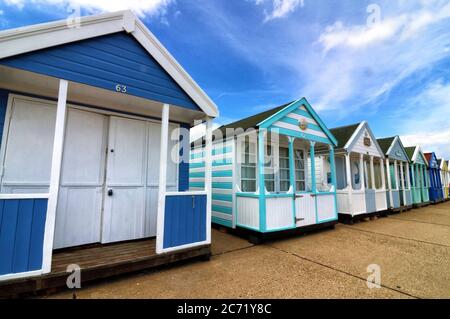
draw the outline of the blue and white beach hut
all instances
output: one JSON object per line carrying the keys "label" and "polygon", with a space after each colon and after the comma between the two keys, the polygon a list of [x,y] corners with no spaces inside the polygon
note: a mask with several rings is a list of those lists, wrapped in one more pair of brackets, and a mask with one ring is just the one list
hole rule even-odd
{"label": "blue and white beach hut", "polygon": [[[337,221],[334,153],[335,139],[305,98],[296,101],[221,127],[214,132],[212,184],[213,191],[212,200],[212,223],[234,229],[245,230],[253,241],[283,233],[315,227],[333,226]],[[191,154],[190,171],[190,189],[195,190],[204,188],[204,146],[195,144]],[[321,171],[316,167],[319,162],[323,162]]]}
{"label": "blue and white beach hut", "polygon": [[[84,278],[91,279],[140,269],[210,253],[210,153],[211,142],[206,146],[206,188],[188,193],[189,128],[197,120],[207,121],[207,137],[211,137],[211,119],[219,115],[217,107],[138,18],[129,11],[82,17],[77,25],[59,21],[0,32],[0,123],[2,135],[0,157],[1,173],[0,188],[0,291],[4,292],[13,285],[15,293],[20,291],[16,278],[31,277],[24,289],[50,288],[54,285],[66,284],[65,264],[80,264]],[[61,249],[80,247],[61,254]]]}

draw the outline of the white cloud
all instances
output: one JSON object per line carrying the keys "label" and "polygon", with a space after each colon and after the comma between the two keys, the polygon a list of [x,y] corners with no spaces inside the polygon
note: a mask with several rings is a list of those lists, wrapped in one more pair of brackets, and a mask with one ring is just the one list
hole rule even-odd
{"label": "white cloud", "polygon": [[[296,10],[298,6],[303,7],[304,5],[304,0],[269,0],[272,7],[269,12],[265,9],[265,20],[266,22],[274,19],[286,17],[290,13]],[[256,5],[261,5],[267,2],[267,0],[255,0]]]}
{"label": "white cloud", "polygon": [[402,109],[398,113],[398,123],[400,127],[402,139],[405,145],[421,145],[425,151],[435,151],[438,157],[450,158],[450,83],[444,83],[443,80],[437,80],[427,86],[415,97],[407,101]]}
{"label": "white cloud", "polygon": [[129,0],[125,1],[121,0],[5,0],[6,5],[15,6],[20,9],[27,5],[45,4],[56,5],[69,6],[72,8],[80,7],[92,11],[110,12],[129,9],[133,10],[137,15],[144,16],[145,14],[164,13],[169,5],[175,2],[175,0]]}

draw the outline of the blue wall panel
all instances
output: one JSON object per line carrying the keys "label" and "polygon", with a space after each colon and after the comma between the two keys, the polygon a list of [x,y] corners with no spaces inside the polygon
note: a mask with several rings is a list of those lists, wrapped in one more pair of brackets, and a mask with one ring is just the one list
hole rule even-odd
{"label": "blue wall panel", "polygon": [[166,196],[166,201],[164,225],[164,241],[163,245],[164,249],[207,240],[206,239],[206,201],[207,203],[206,195],[184,196]]}
{"label": "blue wall panel", "polygon": [[0,64],[16,68],[89,85],[109,90],[116,91],[116,85],[126,85],[126,94],[132,95],[165,103],[176,105],[195,110],[200,110],[196,104],[146,50],[130,35],[122,32],[41,50],[0,60]]}
{"label": "blue wall panel", "polygon": [[0,89],[0,141],[1,143],[3,131],[5,120],[6,111],[7,107],[8,97],[9,92],[5,90]]}
{"label": "blue wall panel", "polygon": [[181,161],[179,165],[179,191],[183,192],[189,190],[189,172],[190,150],[190,139],[189,134],[190,126],[185,124],[180,124],[181,131],[180,138],[181,149],[180,150],[180,157]]}
{"label": "blue wall panel", "polygon": [[30,271],[42,269],[43,247],[47,206],[47,199],[9,199],[0,201],[0,275]]}

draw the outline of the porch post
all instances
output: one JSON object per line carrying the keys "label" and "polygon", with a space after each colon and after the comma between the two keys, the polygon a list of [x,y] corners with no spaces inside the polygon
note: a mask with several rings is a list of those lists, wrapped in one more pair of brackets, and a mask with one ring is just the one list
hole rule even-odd
{"label": "porch post", "polygon": [[411,190],[411,184],[410,167],[409,162],[407,162],[406,165],[406,169],[407,185],[408,189]]}
{"label": "porch post", "polygon": [[328,146],[330,147],[329,154],[330,158],[331,176],[333,187],[334,185],[335,193],[337,190],[336,171],[335,162],[334,146],[332,145]]}
{"label": "porch post", "polygon": [[400,168],[401,180],[401,184],[403,192],[403,197],[404,203],[406,206],[406,200],[405,183],[405,178],[404,173],[403,162],[400,162]]}
{"label": "porch post", "polygon": [[398,192],[399,188],[398,172],[398,167],[397,167],[398,165],[397,160],[394,160],[394,172],[396,185],[396,189]]}
{"label": "porch post", "polygon": [[260,231],[265,232],[266,230],[266,207],[265,184],[265,138],[266,130],[260,128],[258,135],[258,162],[259,184],[259,205],[260,227]]}
{"label": "porch post", "polygon": [[413,162],[411,165],[411,171],[412,175],[411,173],[412,179],[412,188],[416,188],[417,187],[416,182],[416,178],[415,173],[416,175],[415,169],[415,165]]}
{"label": "porch post", "polygon": [[389,192],[390,206],[393,207],[393,201],[392,188],[392,184],[390,170],[390,163],[389,158],[386,158],[386,164],[387,182]]}
{"label": "porch post", "polygon": [[360,156],[360,161],[359,165],[360,169],[360,174],[361,190],[364,191],[365,191],[365,180],[364,163],[364,154],[361,153]]}
{"label": "porch post", "polygon": [[372,154],[370,157],[370,162],[371,178],[371,185],[372,189],[376,189],[375,185],[375,181],[374,166],[374,157]]}
{"label": "porch post", "polygon": [[350,154],[345,154],[346,168],[347,187],[348,189],[348,198],[349,212],[352,213],[352,196],[353,190],[351,168]]}
{"label": "porch post", "polygon": [[207,239],[207,243],[211,243],[211,220],[212,198],[212,119],[208,118],[206,122],[206,139],[205,144],[206,142],[205,149],[205,191],[207,192],[206,221],[207,230],[206,228]]}
{"label": "porch post", "polygon": [[311,183],[312,193],[316,193],[317,191],[316,179],[315,168],[315,142],[311,141],[310,142],[310,152],[311,170]]}
{"label": "porch post", "polygon": [[294,195],[296,192],[295,171],[294,149],[294,142],[295,138],[293,137],[288,137],[289,141],[289,155],[290,175],[290,182]]}
{"label": "porch post", "polygon": [[52,255],[57,205],[59,190],[61,167],[63,148],[66,117],[68,84],[68,81],[60,79],[59,84],[59,88],[54,136],[50,178],[49,195],[45,228],[43,250],[43,259],[42,270],[44,274],[51,272]]}
{"label": "porch post", "polygon": [[168,135],[169,117],[169,105],[164,103],[162,111],[161,130],[160,151],[159,174],[158,202],[157,225],[157,230],[156,251],[159,255],[163,252],[164,234],[165,203],[166,191],[167,160]]}
{"label": "porch post", "polygon": [[386,190],[386,180],[385,176],[384,163],[383,159],[380,158],[380,167],[382,183],[382,189],[385,190]]}

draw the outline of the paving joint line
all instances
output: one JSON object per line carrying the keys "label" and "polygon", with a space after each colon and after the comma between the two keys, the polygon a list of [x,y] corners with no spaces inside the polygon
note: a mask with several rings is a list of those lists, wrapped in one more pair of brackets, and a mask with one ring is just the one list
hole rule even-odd
{"label": "paving joint line", "polygon": [[230,253],[244,250],[257,246],[255,245],[250,245],[252,246],[248,246],[239,248],[232,250],[222,252],[215,254],[211,254],[212,257],[219,256]]}
{"label": "paving joint line", "polygon": [[347,229],[357,231],[374,234],[384,236],[389,237],[417,242],[426,244],[431,245],[439,246],[443,247],[450,248],[450,246],[448,245],[437,243],[429,242],[417,239],[413,239],[405,237],[398,236],[387,234],[371,231],[361,229],[352,227],[347,225],[342,225]]}
{"label": "paving joint line", "polygon": [[[353,274],[349,272],[321,263],[297,254],[297,253],[292,252],[266,244],[266,246],[267,246],[271,248],[294,256],[295,257],[305,260],[312,263],[332,270],[363,281],[367,283],[367,279],[361,277]],[[417,299],[422,299],[421,297],[415,296],[406,292],[381,284],[380,285],[380,286],[386,289],[391,290],[404,295]]]}
{"label": "paving joint line", "polygon": [[405,219],[391,216],[388,218],[392,219],[404,221],[414,222],[426,224],[435,225],[450,227],[450,225],[447,224],[433,223],[417,220],[411,219]]}

